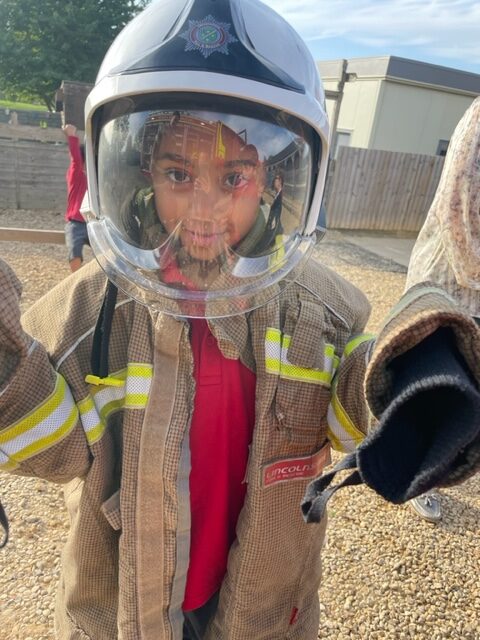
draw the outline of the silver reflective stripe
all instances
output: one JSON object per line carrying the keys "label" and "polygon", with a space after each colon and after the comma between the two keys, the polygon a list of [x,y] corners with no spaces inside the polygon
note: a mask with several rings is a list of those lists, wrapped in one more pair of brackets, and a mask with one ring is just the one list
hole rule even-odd
{"label": "silver reflective stripe", "polygon": [[24,461],[56,445],[71,432],[78,420],[78,411],[69,388],[62,376],[57,374],[55,387],[51,394],[43,402],[21,419],[3,429],[0,435],[0,449],[2,453],[0,460],[0,468],[10,471]]}

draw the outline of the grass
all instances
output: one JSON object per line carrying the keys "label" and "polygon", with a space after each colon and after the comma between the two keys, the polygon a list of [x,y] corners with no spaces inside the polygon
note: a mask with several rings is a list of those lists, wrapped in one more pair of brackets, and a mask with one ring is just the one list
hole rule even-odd
{"label": "grass", "polygon": [[18,102],[7,100],[0,100],[0,109],[20,110],[43,111],[43,112],[47,111],[46,105],[36,104],[32,104],[28,103]]}

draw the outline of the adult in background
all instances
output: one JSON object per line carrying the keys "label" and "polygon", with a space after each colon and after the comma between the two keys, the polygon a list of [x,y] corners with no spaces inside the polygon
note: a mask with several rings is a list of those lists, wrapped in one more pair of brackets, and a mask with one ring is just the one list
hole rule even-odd
{"label": "adult in background", "polygon": [[87,189],[87,180],[85,172],[84,147],[79,141],[76,126],[67,123],[62,129],[66,137],[68,145],[70,158],[70,164],[66,174],[67,190],[67,207],[65,215],[66,222],[65,227],[65,239],[68,250],[68,257],[71,271],[74,272],[81,267],[83,260],[83,245],[89,245],[89,241],[85,219],[80,212],[80,208]]}
{"label": "adult in background", "polygon": [[[412,252],[407,277],[407,289],[420,282],[429,281],[441,286],[479,322],[480,312],[480,97],[478,97],[467,110],[454,131],[446,157],[441,179],[434,199]],[[428,492],[410,501],[410,505],[420,516],[429,521],[436,522],[442,518],[439,494]]]}
{"label": "adult in background", "polygon": [[282,223],[281,225],[282,204],[284,179],[282,174],[278,173],[274,176],[273,184],[273,188],[275,192],[274,198],[271,205],[267,225],[267,229],[271,231],[275,235],[283,233]]}

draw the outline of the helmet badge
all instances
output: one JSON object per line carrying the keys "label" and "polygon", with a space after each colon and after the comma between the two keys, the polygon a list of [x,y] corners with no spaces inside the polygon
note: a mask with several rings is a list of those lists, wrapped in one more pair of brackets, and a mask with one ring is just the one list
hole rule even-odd
{"label": "helmet badge", "polygon": [[231,24],[219,22],[209,14],[208,16],[201,20],[189,20],[189,25],[187,30],[179,35],[187,41],[184,51],[199,51],[207,59],[213,52],[218,52],[229,55],[228,45],[238,41],[229,31]]}

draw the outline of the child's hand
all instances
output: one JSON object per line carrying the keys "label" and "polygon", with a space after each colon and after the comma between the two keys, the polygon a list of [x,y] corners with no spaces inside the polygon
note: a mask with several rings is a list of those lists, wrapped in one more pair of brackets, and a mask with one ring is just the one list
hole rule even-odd
{"label": "child's hand", "polygon": [[77,127],[71,124],[67,124],[61,128],[66,137],[72,137],[77,136]]}

